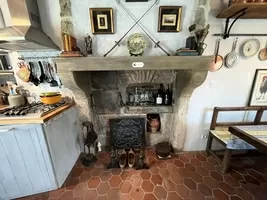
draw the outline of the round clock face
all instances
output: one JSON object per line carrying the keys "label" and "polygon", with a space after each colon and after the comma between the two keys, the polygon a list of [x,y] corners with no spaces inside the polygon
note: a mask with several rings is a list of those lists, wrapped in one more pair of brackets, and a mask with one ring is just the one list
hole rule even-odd
{"label": "round clock face", "polygon": [[244,45],[243,50],[244,56],[248,57],[252,57],[252,56],[256,55],[260,48],[260,44],[259,40],[255,39],[251,39],[247,41]]}

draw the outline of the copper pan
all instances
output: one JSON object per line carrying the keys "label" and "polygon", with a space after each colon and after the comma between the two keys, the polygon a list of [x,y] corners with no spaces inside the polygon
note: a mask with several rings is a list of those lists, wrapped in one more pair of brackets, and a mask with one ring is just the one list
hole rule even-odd
{"label": "copper pan", "polygon": [[267,41],[266,44],[265,48],[261,49],[259,53],[259,58],[262,62],[263,61],[267,60]]}
{"label": "copper pan", "polygon": [[209,71],[212,72],[218,71],[223,65],[223,57],[217,53],[219,53],[220,41],[220,40],[219,38],[216,42],[215,51],[214,59],[210,65],[209,67]]}

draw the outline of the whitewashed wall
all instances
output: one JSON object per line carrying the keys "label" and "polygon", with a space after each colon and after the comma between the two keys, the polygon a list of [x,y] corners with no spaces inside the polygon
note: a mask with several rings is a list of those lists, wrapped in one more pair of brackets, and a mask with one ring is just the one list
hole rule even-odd
{"label": "whitewashed wall", "polygon": [[[241,58],[239,65],[232,69],[224,68],[217,72],[208,74],[206,81],[198,88],[194,92],[190,102],[188,118],[188,126],[187,137],[185,143],[184,150],[203,150],[206,144],[206,140],[201,138],[201,134],[206,134],[211,120],[211,112],[214,106],[243,106],[247,105],[254,75],[257,68],[263,69],[267,67],[267,62],[260,62],[256,56],[250,59]],[[73,10],[73,19],[75,35],[78,39],[81,49],[83,46],[83,38],[87,33],[91,34],[91,28],[89,16],[89,7],[113,7],[115,18],[115,35],[97,35],[93,36],[94,46],[94,56],[101,56],[114,45],[114,41],[118,41],[134,23],[117,5],[115,0],[72,0]],[[142,24],[151,35],[157,40],[161,41],[163,47],[172,53],[177,49],[185,45],[185,40],[188,36],[188,28],[193,19],[196,0],[160,0],[160,5],[178,5],[183,6],[182,25],[182,32],[178,33],[157,33],[158,13],[158,5],[142,20]],[[60,34],[60,25],[59,6],[57,1],[51,0],[38,0],[39,7],[43,7],[39,10],[42,17],[44,31],[60,46],[61,45]],[[222,33],[225,20],[216,19],[215,16],[218,14],[219,10],[227,0],[222,1],[218,0],[211,0],[212,11],[209,18],[209,22],[211,26],[210,33],[206,41],[208,46],[204,55],[210,55],[214,53],[215,42],[217,38],[212,36],[213,33]],[[233,27],[233,32],[240,33],[267,33],[266,20],[241,20]],[[126,5],[137,18],[142,15],[152,2],[145,3],[127,3]],[[233,38],[221,42],[220,54],[224,56],[231,50],[232,46]],[[110,56],[119,56],[128,55],[128,51],[126,45],[127,38],[122,42],[122,46],[116,49]],[[165,55],[161,50],[150,48],[154,45],[150,42],[149,48],[145,51],[145,56],[158,55]],[[243,120],[247,117],[243,114],[232,116],[224,115],[223,118],[239,119]],[[239,50],[243,42],[249,38],[240,37],[238,48]],[[267,38],[258,38],[261,42],[261,48],[265,45]],[[141,32],[137,26],[132,32]]]}

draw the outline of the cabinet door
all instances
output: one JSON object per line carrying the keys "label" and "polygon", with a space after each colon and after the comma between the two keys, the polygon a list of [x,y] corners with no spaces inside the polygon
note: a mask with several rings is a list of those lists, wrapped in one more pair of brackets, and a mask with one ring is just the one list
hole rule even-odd
{"label": "cabinet door", "polygon": [[0,126],[0,159],[1,163],[0,168],[0,196],[4,199],[8,199],[25,196],[52,190],[57,188],[52,166],[41,125],[15,125],[13,126]]}
{"label": "cabinet door", "polygon": [[75,109],[71,108],[55,118],[46,123],[44,127],[46,134],[47,141],[49,148],[57,180],[58,186],[61,187],[64,182],[72,169],[80,154],[80,148],[78,140],[78,131],[77,122],[78,118],[75,114]]}

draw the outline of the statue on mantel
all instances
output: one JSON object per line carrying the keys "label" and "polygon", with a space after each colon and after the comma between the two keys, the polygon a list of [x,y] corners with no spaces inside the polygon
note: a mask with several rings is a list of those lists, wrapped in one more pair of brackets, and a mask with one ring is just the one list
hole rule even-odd
{"label": "statue on mantel", "polygon": [[90,55],[92,55],[92,37],[89,35],[88,34],[85,38],[85,45],[87,56]]}

